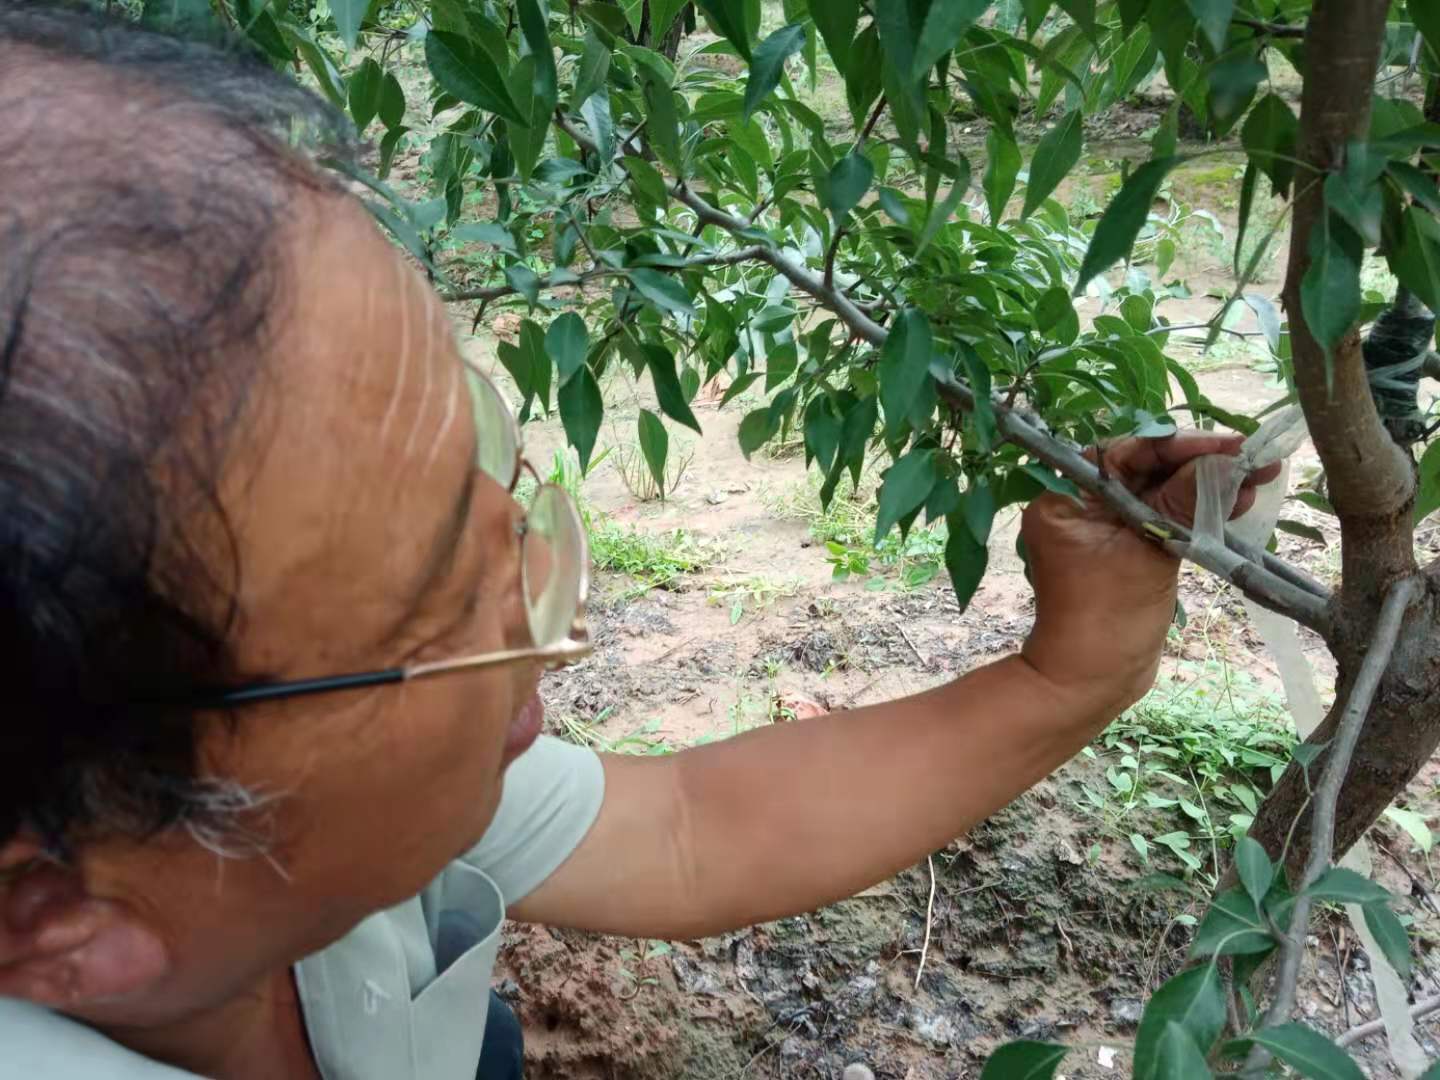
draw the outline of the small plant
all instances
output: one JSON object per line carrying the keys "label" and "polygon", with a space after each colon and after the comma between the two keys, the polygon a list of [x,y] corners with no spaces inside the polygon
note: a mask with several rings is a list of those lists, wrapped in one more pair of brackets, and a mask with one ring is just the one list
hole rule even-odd
{"label": "small plant", "polygon": [[712,588],[708,596],[709,603],[728,607],[731,626],[737,624],[744,616],[747,609],[753,612],[767,608],[780,599],[796,596],[802,583],[797,579],[772,580],[761,577],[756,577]]}
{"label": "small plant", "polygon": [[720,560],[722,553],[718,545],[701,541],[682,528],[660,533],[649,533],[625,526],[599,515],[590,515],[588,526],[593,565],[598,570],[624,573],[635,579],[640,594],[651,589],[668,587],[681,577],[701,570]]}
{"label": "small plant", "polygon": [[1101,816],[1108,826],[1126,837],[1143,862],[1149,863],[1157,849],[1170,853],[1189,873],[1202,874],[1212,885],[1218,878],[1221,848],[1228,848],[1251,827],[1260,802],[1289,762],[1295,739],[1280,700],[1260,687],[1251,676],[1224,664],[1181,663],[1177,676],[1161,684],[1129,712],[1117,719],[1085,753],[1106,763],[1106,788],[1081,785],[1082,805]]}
{"label": "small plant", "polygon": [[664,470],[664,483],[662,487],[638,446],[632,445],[618,449],[615,458],[615,466],[627,490],[636,501],[645,502],[659,500],[663,502],[666,496],[677,488],[694,459],[695,452],[692,446],[673,451],[668,455]]}
{"label": "small plant", "polygon": [[646,722],[638,731],[616,738],[609,737],[600,731],[600,727],[614,710],[607,706],[593,720],[587,721],[568,713],[559,717],[560,734],[578,745],[590,747],[604,753],[614,753],[641,756],[659,756],[671,753],[677,749],[659,735],[660,722],[657,718]]}

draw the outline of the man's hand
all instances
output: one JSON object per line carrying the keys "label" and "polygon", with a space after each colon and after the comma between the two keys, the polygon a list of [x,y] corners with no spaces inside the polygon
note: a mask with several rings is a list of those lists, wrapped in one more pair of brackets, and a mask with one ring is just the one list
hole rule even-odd
{"label": "man's hand", "polygon": [[[1033,501],[1023,515],[1022,534],[1029,558],[1037,606],[1036,623],[1022,653],[1050,682],[1067,690],[1079,690],[1113,702],[1117,711],[1141,697],[1153,682],[1163,642],[1174,613],[1179,562],[1152,541],[1143,538],[1121,522],[1097,497],[1086,494],[1083,507],[1063,496],[1048,493]],[[1237,454],[1242,437],[1196,432],[1160,439],[1126,438],[1103,451],[1104,466],[1111,475],[1163,515],[1189,526],[1196,507],[1195,459],[1209,454]],[[1255,486],[1274,478],[1281,467],[1277,464],[1250,475],[1244,482],[1233,514],[1240,515],[1253,503]]]}

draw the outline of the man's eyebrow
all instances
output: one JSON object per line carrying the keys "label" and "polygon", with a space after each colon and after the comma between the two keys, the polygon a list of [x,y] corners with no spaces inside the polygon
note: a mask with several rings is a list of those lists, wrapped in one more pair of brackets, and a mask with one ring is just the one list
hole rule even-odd
{"label": "man's eyebrow", "polygon": [[477,469],[471,468],[466,470],[465,478],[454,504],[437,532],[411,592],[411,598],[389,637],[398,636],[411,621],[435,589],[446,579],[467,531],[476,483]]}

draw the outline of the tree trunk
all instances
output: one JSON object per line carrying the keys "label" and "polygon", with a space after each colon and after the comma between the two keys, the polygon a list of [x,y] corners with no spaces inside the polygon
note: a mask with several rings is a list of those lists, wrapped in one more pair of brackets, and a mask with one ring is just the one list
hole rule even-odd
{"label": "tree trunk", "polygon": [[[1303,95],[1299,155],[1306,164],[1300,171],[1284,300],[1289,314],[1297,387],[1315,445],[1325,467],[1329,492],[1342,528],[1342,577],[1330,645],[1339,665],[1337,703],[1311,742],[1329,741],[1366,649],[1385,591],[1393,581],[1416,572],[1413,549],[1414,468],[1409,456],[1390,437],[1373,402],[1357,329],[1345,336],[1328,359],[1304,321],[1300,287],[1310,264],[1311,237],[1326,212],[1323,187],[1325,174],[1343,164],[1348,142],[1366,139],[1389,0],[1315,0],[1308,26],[1306,56],[1327,61],[1325,71],[1309,71]],[[1390,672],[1377,695],[1340,797],[1335,843],[1336,859],[1362,835],[1440,744],[1440,636],[1434,583],[1409,615]],[[1308,787],[1301,769],[1293,764],[1260,811],[1251,833],[1277,858],[1306,804]],[[1291,869],[1302,866],[1309,847],[1307,821],[1300,821],[1286,860]],[[1318,777],[1321,761],[1309,768]]]}

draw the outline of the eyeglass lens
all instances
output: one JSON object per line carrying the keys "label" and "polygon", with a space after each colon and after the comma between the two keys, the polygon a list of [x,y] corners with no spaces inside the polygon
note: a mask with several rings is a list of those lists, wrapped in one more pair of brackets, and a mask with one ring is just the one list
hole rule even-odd
{"label": "eyeglass lens", "polygon": [[522,551],[527,614],[534,643],[541,648],[568,639],[580,599],[585,558],[582,528],[571,501],[561,487],[546,485],[538,488],[527,514],[527,530]]}
{"label": "eyeglass lens", "polygon": [[476,434],[476,463],[479,468],[503,487],[510,491],[516,481],[519,464],[519,430],[512,411],[498,389],[486,376],[467,365],[466,374],[473,402]]}
{"label": "eyeglass lens", "polygon": [[[526,515],[526,531],[522,546],[522,571],[527,616],[534,646],[544,647],[568,640],[581,598],[587,555],[582,523],[571,498],[555,485],[541,485],[535,492]],[[514,487],[520,458],[519,429],[512,410],[496,386],[482,372],[466,367],[475,409],[477,467],[508,490]]]}

